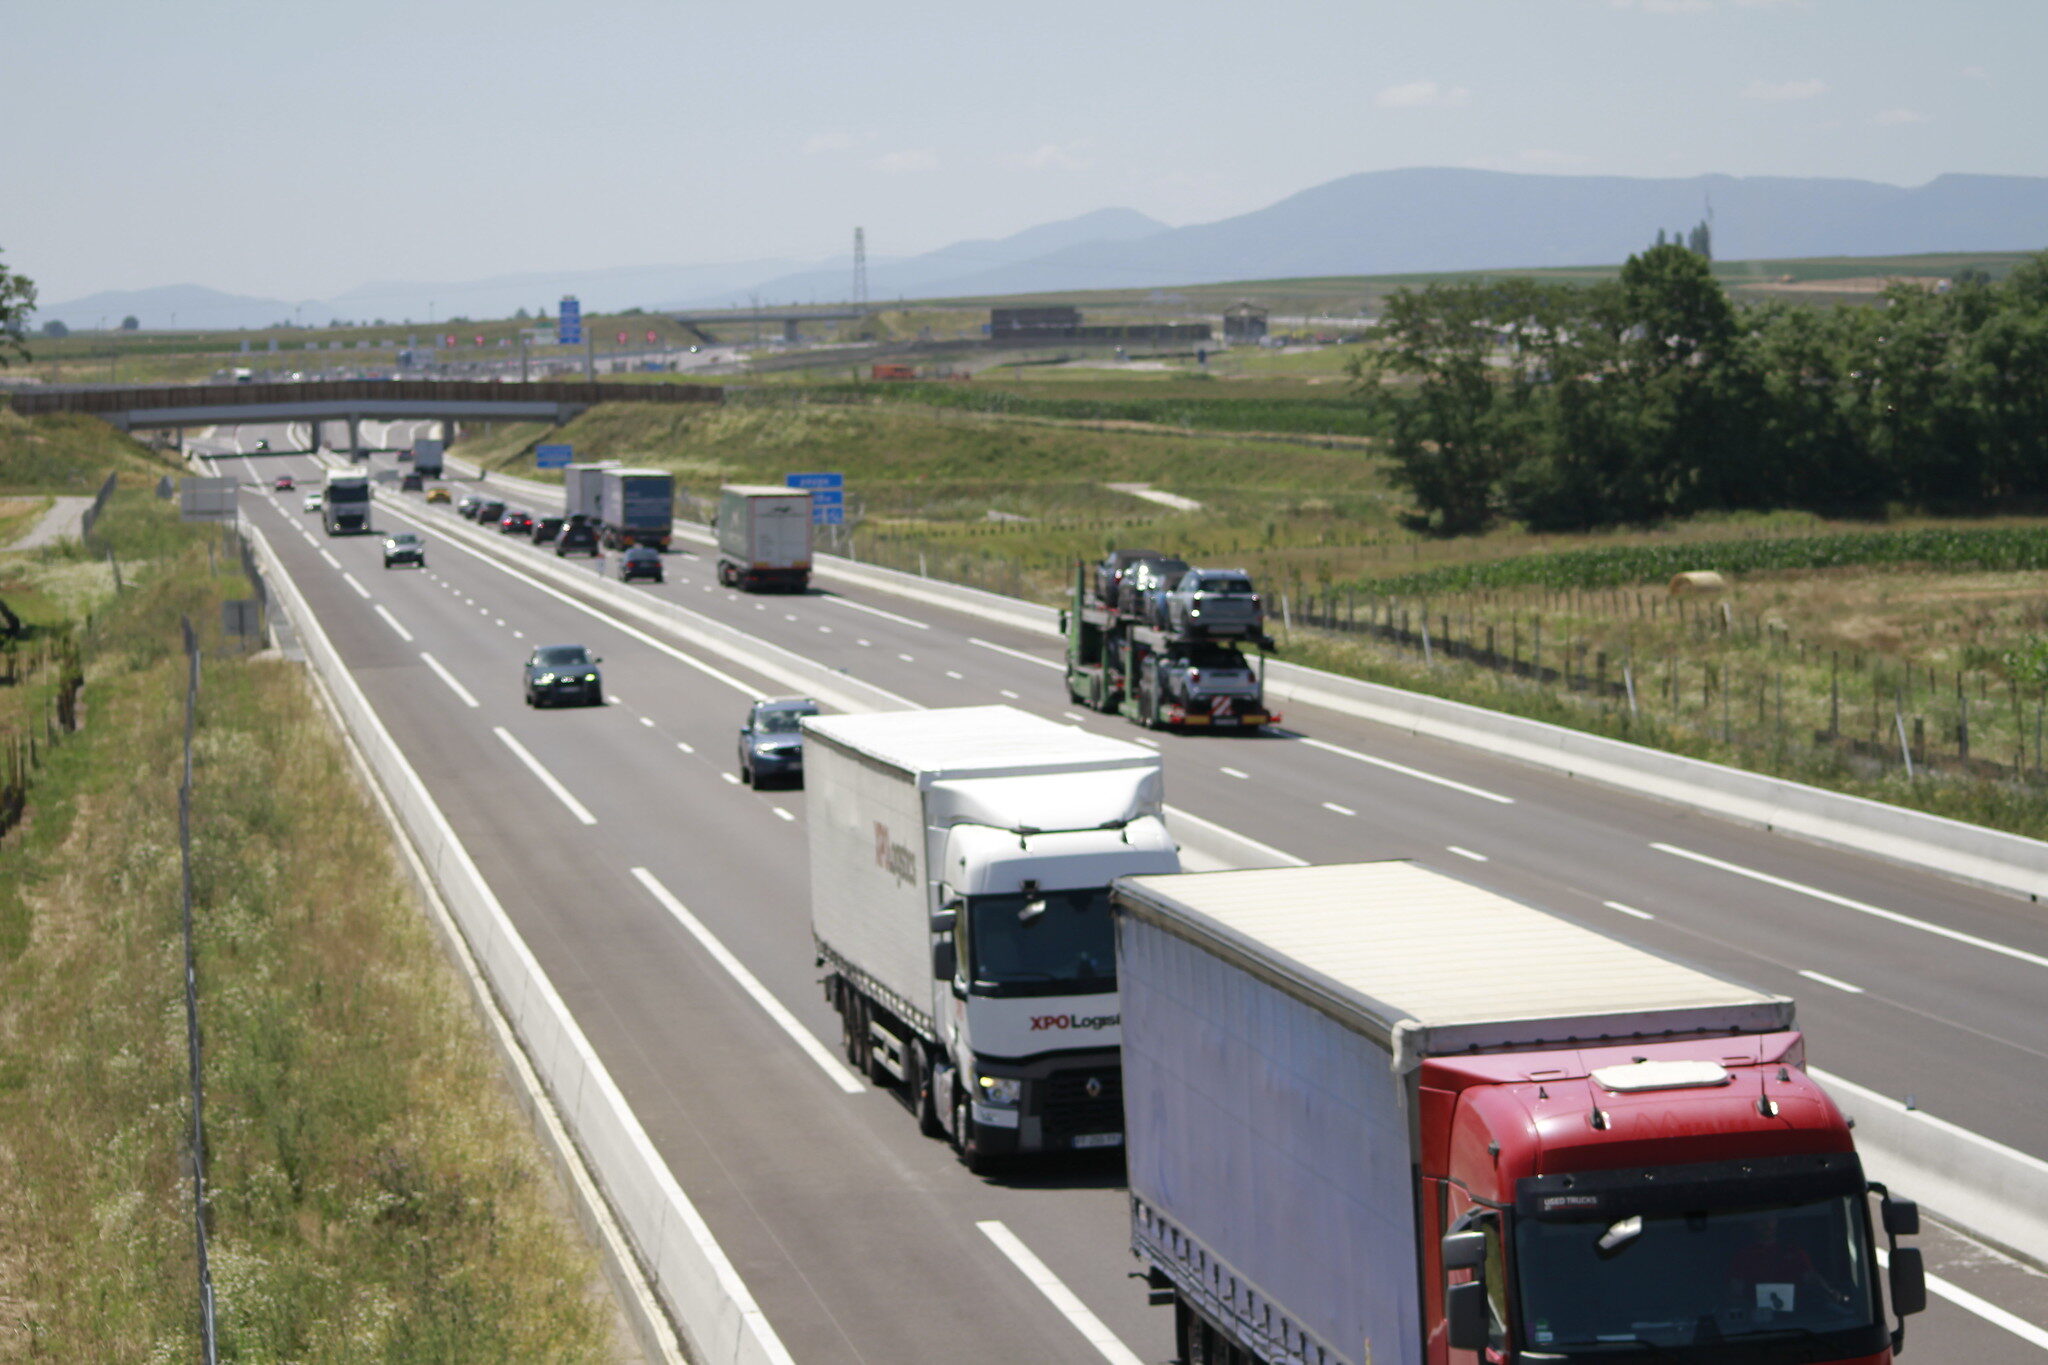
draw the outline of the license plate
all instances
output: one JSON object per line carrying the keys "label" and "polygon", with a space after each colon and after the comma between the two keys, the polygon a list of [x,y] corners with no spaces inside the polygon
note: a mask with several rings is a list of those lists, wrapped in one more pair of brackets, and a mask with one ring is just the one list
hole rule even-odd
{"label": "license plate", "polygon": [[1072,1147],[1077,1148],[1094,1148],[1117,1147],[1123,1145],[1123,1135],[1119,1133],[1079,1135],[1072,1139]]}

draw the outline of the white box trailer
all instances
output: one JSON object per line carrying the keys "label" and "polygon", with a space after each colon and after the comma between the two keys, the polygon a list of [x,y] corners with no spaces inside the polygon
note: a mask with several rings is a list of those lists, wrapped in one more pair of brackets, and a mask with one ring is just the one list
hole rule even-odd
{"label": "white box trailer", "polygon": [[812,566],[812,500],[809,491],[773,485],[731,485],[721,488],[717,518],[718,572],[721,583],[750,591],[762,588],[804,591]]}
{"label": "white box trailer", "polygon": [[903,1085],[929,1135],[949,1134],[972,1166],[998,1155],[1121,1144],[1118,1007],[1108,887],[1121,874],[1178,871],[1178,853],[1163,823],[1160,761],[1155,752],[999,706],[810,718],[804,722],[813,930],[827,995],[842,1016],[849,1060],[881,1084]]}
{"label": "white box trailer", "polygon": [[580,516],[594,526],[600,521],[602,508],[601,499],[602,475],[604,471],[621,467],[618,460],[572,463],[564,467],[564,517]]}
{"label": "white box trailer", "polygon": [[[1694,1359],[1765,1361],[1794,1328],[1810,1361],[1876,1361],[1887,1348],[1864,1181],[1845,1119],[1807,1075],[1790,999],[1718,978],[1415,863],[1391,862],[1119,879],[1116,889],[1132,1242],[1159,1296],[1175,1303],[1182,1359],[1369,1365],[1496,1359],[1574,1359],[1628,1342]],[[1811,1261],[1817,1284],[1729,1284],[1764,1222]],[[1914,1288],[1894,1270],[1894,1306],[1916,1312]],[[1912,1231],[1902,1200],[1885,1214],[1887,1233]],[[1893,1264],[1917,1266],[1917,1251],[1894,1246]],[[1692,1355],[1705,1342],[1724,1343],[1725,1354]]]}

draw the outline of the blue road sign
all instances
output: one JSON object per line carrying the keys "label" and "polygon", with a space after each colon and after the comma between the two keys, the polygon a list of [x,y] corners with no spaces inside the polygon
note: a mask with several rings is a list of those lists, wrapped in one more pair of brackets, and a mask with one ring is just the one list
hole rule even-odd
{"label": "blue road sign", "polygon": [[558,345],[580,345],[582,341],[582,326],[580,312],[580,301],[574,296],[565,296],[560,300],[558,312]]}
{"label": "blue road sign", "polygon": [[789,473],[785,478],[785,485],[792,488],[807,489],[839,489],[844,487],[844,475],[840,473],[825,472]]}
{"label": "blue road sign", "polygon": [[573,456],[573,447],[569,444],[546,444],[535,447],[536,466],[543,469],[562,468],[571,463]]}
{"label": "blue road sign", "polygon": [[837,504],[829,505],[821,504],[814,500],[812,510],[812,518],[814,525],[844,525],[844,506]]}
{"label": "blue road sign", "polygon": [[844,489],[811,489],[810,492],[814,506],[844,506]]}

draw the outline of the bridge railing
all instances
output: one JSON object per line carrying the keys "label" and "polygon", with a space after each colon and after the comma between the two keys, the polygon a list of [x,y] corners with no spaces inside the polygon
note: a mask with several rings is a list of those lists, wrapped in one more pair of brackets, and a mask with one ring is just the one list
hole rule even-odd
{"label": "bridge railing", "polygon": [[134,410],[361,401],[442,403],[455,402],[538,402],[593,405],[608,402],[683,404],[721,401],[724,391],[718,386],[686,384],[628,384],[554,380],[517,383],[467,380],[337,380],[331,381],[12,390],[6,400],[18,414],[29,416],[65,412],[96,414]]}

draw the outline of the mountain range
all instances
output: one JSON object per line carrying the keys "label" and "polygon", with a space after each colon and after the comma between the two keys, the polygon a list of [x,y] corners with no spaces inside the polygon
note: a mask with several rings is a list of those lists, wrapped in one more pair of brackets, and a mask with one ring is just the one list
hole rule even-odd
{"label": "mountain range", "polygon": [[[1836,178],[1699,176],[1679,179],[1538,175],[1445,168],[1417,168],[1354,174],[1294,194],[1262,209],[1209,223],[1172,228],[1126,207],[1105,209],[994,239],[959,242],[922,255],[868,261],[870,299],[965,297],[1094,289],[1154,288],[1244,280],[1615,264],[1650,244],[1660,231],[1679,234],[1709,219],[1717,259],[1742,260],[2048,249],[2048,178],[1947,174],[1916,188]],[[131,314],[150,326],[252,327],[294,319],[317,326],[335,319],[501,317],[575,293],[591,314],[636,306],[656,310],[845,302],[853,292],[851,256],[811,262],[784,259],[519,274],[465,282],[367,284],[330,299],[291,302],[234,295],[193,285],[104,293],[40,308],[36,318],[84,328]]]}

